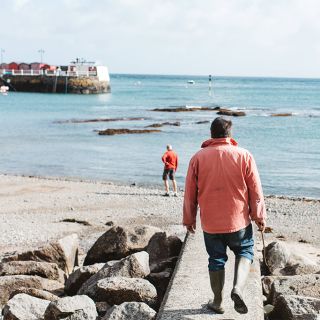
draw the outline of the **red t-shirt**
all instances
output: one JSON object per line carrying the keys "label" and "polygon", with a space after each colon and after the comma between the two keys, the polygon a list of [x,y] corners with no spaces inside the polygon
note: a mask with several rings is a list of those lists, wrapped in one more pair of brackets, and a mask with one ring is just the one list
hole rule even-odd
{"label": "red t-shirt", "polygon": [[172,150],[165,152],[166,153],[162,156],[162,160],[165,165],[165,169],[174,169],[176,172],[178,165],[178,157],[176,153],[173,151]]}

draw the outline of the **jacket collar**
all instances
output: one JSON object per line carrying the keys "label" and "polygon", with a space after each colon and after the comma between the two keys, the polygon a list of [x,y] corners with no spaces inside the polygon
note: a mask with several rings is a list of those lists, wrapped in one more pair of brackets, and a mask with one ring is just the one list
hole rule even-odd
{"label": "jacket collar", "polygon": [[235,146],[239,145],[238,144],[233,138],[212,138],[207,140],[202,143],[201,148],[204,148],[210,146],[226,145],[227,144]]}

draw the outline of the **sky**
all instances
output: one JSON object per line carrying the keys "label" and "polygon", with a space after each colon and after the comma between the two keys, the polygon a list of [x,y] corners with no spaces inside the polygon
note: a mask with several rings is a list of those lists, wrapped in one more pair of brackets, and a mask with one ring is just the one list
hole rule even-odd
{"label": "sky", "polygon": [[40,49],[44,49],[43,60],[50,64],[66,64],[78,57],[106,65],[112,73],[166,74],[234,76],[318,77],[320,73],[320,1],[314,0],[120,0],[0,0],[0,48],[4,49],[3,61],[35,62],[40,60]]}

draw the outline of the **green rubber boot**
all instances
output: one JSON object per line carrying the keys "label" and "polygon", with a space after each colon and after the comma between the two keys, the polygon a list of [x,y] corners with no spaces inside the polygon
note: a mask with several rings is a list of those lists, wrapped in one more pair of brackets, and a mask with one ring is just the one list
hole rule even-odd
{"label": "green rubber boot", "polygon": [[251,265],[251,261],[248,259],[244,257],[240,257],[235,260],[235,264],[234,279],[233,288],[231,292],[231,298],[234,302],[234,308],[238,313],[242,314],[246,314],[248,311],[248,309],[243,299],[243,291],[245,287],[250,270]]}
{"label": "green rubber boot", "polygon": [[209,271],[210,280],[211,288],[213,292],[214,295],[214,299],[209,301],[208,304],[208,308],[209,308],[218,314],[223,314],[224,310],[222,306],[223,300],[223,290],[225,279],[225,270],[223,269],[224,270],[214,271]]}

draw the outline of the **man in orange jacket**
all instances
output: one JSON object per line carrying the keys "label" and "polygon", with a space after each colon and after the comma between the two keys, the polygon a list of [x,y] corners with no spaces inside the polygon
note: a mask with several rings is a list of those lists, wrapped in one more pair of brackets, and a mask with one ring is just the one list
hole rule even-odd
{"label": "man in orange jacket", "polygon": [[211,124],[211,138],[202,144],[202,149],[195,154],[190,161],[186,180],[183,211],[183,223],[189,232],[194,233],[196,228],[196,218],[198,204],[201,212],[201,223],[204,234],[205,245],[209,256],[209,270],[210,282],[214,297],[213,301],[209,301],[208,307],[218,313],[224,313],[223,304],[223,291],[225,275],[224,267],[227,260],[226,248],[228,247],[232,250],[236,257],[233,288],[231,294],[235,310],[242,314],[247,313],[248,309],[243,299],[243,292],[253,259],[254,245],[251,221],[255,222],[260,230],[264,231],[266,215],[263,193],[257,168],[253,156],[246,150],[237,146],[237,142],[231,138],[231,132],[232,122],[218,116]]}
{"label": "man in orange jacket", "polygon": [[175,173],[177,169],[178,165],[178,155],[172,150],[172,146],[171,145],[167,145],[167,150],[162,157],[162,161],[164,164],[163,178],[166,194],[165,192],[164,196],[170,196],[169,192],[169,188],[168,177],[169,175],[169,178],[172,182],[174,194],[174,196],[177,196],[177,184],[175,178]]}

